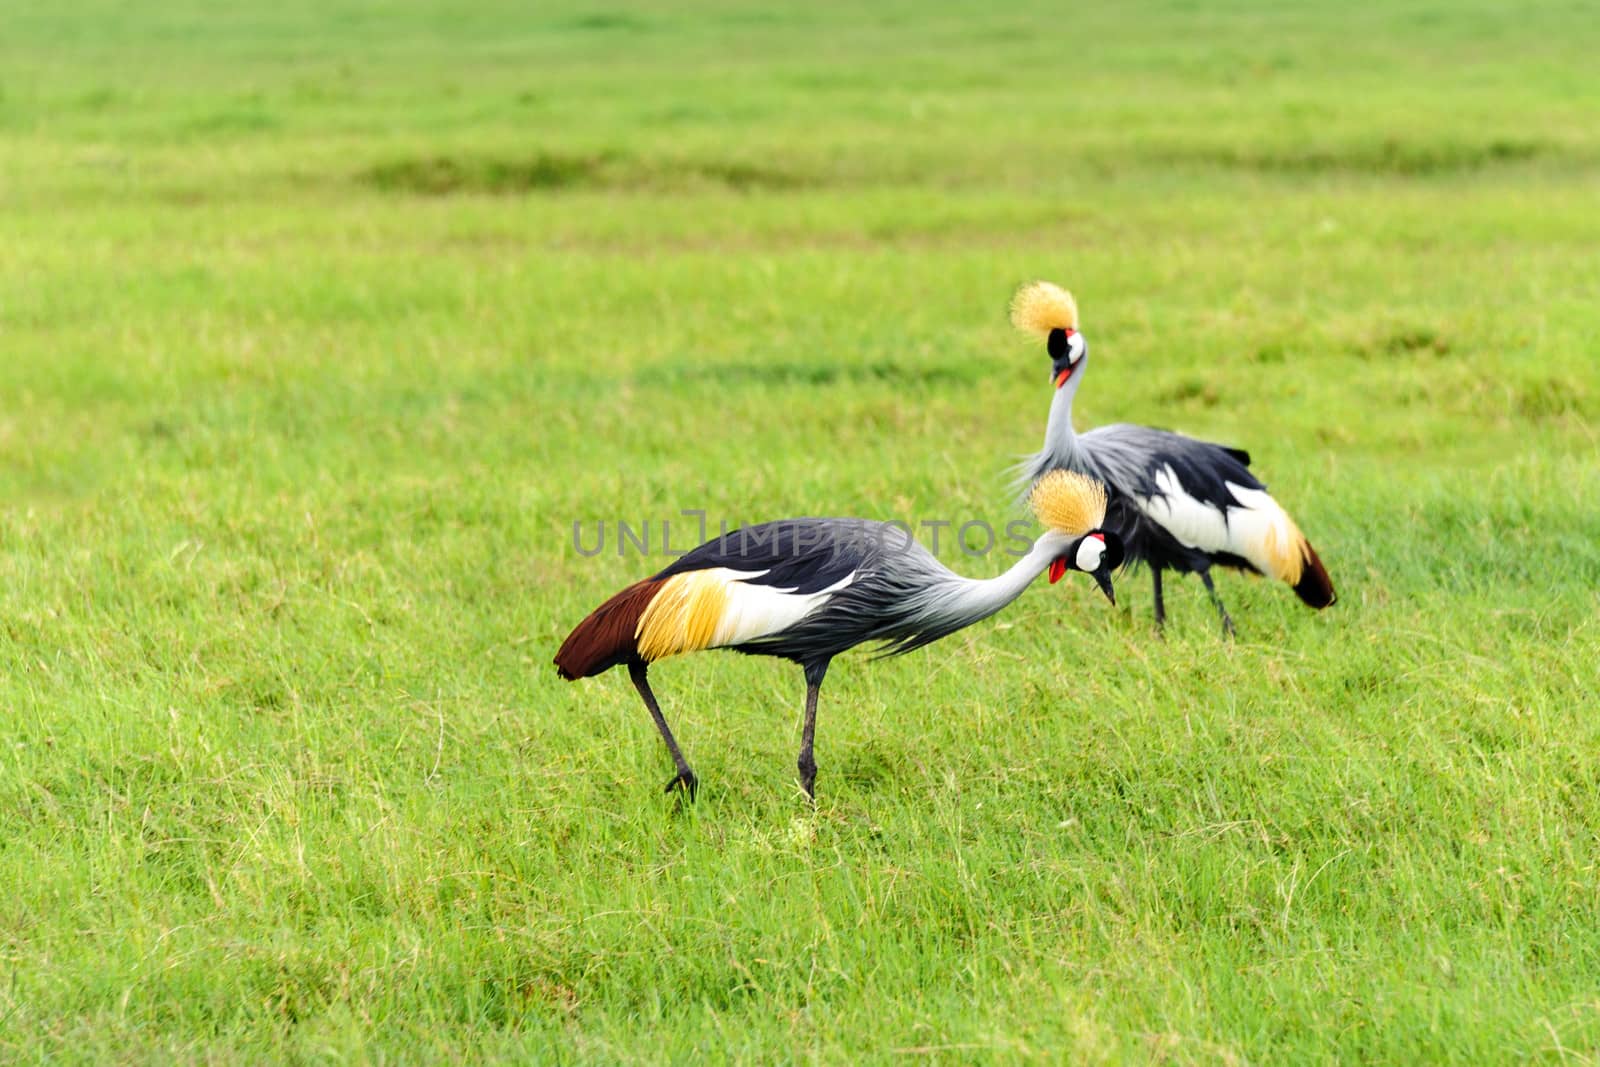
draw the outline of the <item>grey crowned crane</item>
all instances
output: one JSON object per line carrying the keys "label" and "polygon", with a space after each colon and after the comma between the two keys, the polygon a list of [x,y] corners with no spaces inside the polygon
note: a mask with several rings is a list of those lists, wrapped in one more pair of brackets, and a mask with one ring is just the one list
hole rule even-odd
{"label": "grey crowned crane", "polygon": [[1053,394],[1043,448],[1024,465],[1029,479],[1036,480],[1060,469],[1083,473],[1106,484],[1110,497],[1106,528],[1120,536],[1130,565],[1142,561],[1151,567],[1155,618],[1159,628],[1165,621],[1162,571],[1198,572],[1229,636],[1234,625],[1215,589],[1209,570],[1215,565],[1251,571],[1288,583],[1306,605],[1320,609],[1335,603],[1333,583],[1316,552],[1287,513],[1250,472],[1247,452],[1140,425],[1114,424],[1076,434],[1072,424],[1072,402],[1086,370],[1089,346],[1078,328],[1078,310],[1070,292],[1042,280],[1021,287],[1011,303],[1012,324],[1046,341]]}
{"label": "grey crowned crane", "polygon": [[965,579],[947,569],[900,526],[851,518],[806,518],[776,521],[733,531],[694,549],[660,572],[615,594],[577,625],[553,660],[561,677],[572,681],[625,665],[677,768],[666,791],[682,788],[692,799],[699,783],[668,726],[647,679],[648,665],[665,657],[714,647],[792,660],[803,668],[807,689],[798,767],[803,790],[814,798],[815,765],[813,751],[818,694],[832,657],[863,643],[878,642],[880,655],[897,655],[917,649],[988,617],[1012,602],[1044,570],[1055,583],[1069,568],[1090,573],[1114,603],[1110,572],[1123,561],[1119,539],[1101,530],[1108,500],[1103,485],[1082,475],[1060,472],[1042,477],[1029,494],[1031,507],[1046,528],[1022,558],[1000,576],[986,580]]}

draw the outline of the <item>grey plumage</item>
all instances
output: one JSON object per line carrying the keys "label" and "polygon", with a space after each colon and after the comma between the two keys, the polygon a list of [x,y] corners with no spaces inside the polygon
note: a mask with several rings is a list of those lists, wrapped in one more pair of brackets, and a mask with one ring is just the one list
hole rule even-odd
{"label": "grey plumage", "polygon": [[1163,430],[1119,422],[1069,437],[1063,434],[1047,435],[1045,446],[1028,462],[1030,483],[1051,469],[1070,469],[1096,477],[1116,491],[1144,496],[1162,495],[1154,476],[1162,466],[1171,466],[1184,490],[1197,499],[1221,509],[1241,504],[1227,483],[1262,491],[1266,487],[1249,472],[1249,453]]}
{"label": "grey plumage", "polygon": [[1019,595],[1046,564],[1052,547],[1064,552],[1068,543],[1053,538],[1023,557],[1009,571],[991,580],[969,579],[953,573],[899,525],[851,518],[800,518],[737,530],[698,549],[656,577],[708,565],[764,574],[741,580],[809,594],[850,577],[819,609],[784,631],[731,647],[738,651],[787,658],[803,665],[826,660],[858,645],[879,643],[878,654],[899,656],[989,617]]}

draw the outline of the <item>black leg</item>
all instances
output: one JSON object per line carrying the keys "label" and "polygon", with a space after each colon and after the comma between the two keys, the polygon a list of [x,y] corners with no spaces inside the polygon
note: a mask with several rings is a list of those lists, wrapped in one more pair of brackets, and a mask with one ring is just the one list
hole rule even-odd
{"label": "black leg", "polygon": [[698,782],[670,730],[647,680],[647,666],[642,662],[629,663],[630,678],[650,712],[661,735],[675,763],[678,773],[666,786],[667,793],[680,788],[685,790],[690,800],[694,799],[697,790]]}
{"label": "black leg", "polygon": [[1208,570],[1200,570],[1200,575],[1203,583],[1212,601],[1219,613],[1225,635],[1231,638],[1235,632],[1233,623],[1229,615],[1215,590],[1213,582]]}
{"label": "black leg", "polygon": [[1162,570],[1159,566],[1151,565],[1153,584],[1154,613],[1158,630],[1164,630],[1165,614],[1162,581]]}
{"label": "black leg", "polygon": [[801,746],[797,763],[802,787],[808,798],[814,800],[814,784],[817,770],[813,751],[817,706],[820,687],[829,665],[828,660],[817,664],[811,664],[804,667],[807,686],[806,703]]}

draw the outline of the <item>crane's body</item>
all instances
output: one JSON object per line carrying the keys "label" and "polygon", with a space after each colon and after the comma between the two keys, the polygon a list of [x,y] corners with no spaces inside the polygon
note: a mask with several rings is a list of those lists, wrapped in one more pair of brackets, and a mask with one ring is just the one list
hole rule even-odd
{"label": "crane's body", "polygon": [[988,617],[1014,600],[1041,573],[1049,569],[1053,583],[1069,568],[1091,572],[1110,596],[1109,571],[1121,561],[1120,547],[1097,529],[1105,511],[1105,490],[1088,479],[1075,476],[1043,482],[1035,494],[1037,511],[1073,525],[1050,525],[1027,552],[1000,576],[984,580],[964,578],[950,571],[897,525],[844,518],[809,518],[782,520],[730,532],[691,551],[655,575],[627,587],[600,606],[571,632],[554,659],[560,676],[571,681],[626,664],[677,765],[678,775],[668,785],[694,791],[697,781],[666,724],[646,678],[648,664],[669,656],[716,647],[788,659],[803,667],[807,681],[806,715],[799,764],[804,791],[811,795],[816,771],[812,753],[817,694],[832,658],[858,645],[876,643],[881,654],[904,654]]}
{"label": "crane's body", "polygon": [[1077,330],[1077,309],[1071,295],[1048,283],[1036,283],[1021,290],[1013,304],[1013,320],[1018,326],[1045,337],[1052,362],[1051,379],[1054,389],[1043,447],[1025,466],[1032,482],[1054,470],[1076,471],[1103,482],[1108,491],[1107,529],[1120,535],[1130,564],[1141,562],[1151,567],[1156,621],[1164,622],[1162,572],[1198,573],[1219,612],[1225,631],[1232,633],[1232,622],[1216,593],[1209,571],[1214,565],[1250,571],[1288,583],[1306,604],[1322,609],[1336,600],[1332,583],[1316,552],[1287,512],[1267,493],[1265,485],[1250,472],[1248,452],[1145,426],[1118,423],[1077,434],[1072,424],[1072,404],[1087,361],[1087,342]]}

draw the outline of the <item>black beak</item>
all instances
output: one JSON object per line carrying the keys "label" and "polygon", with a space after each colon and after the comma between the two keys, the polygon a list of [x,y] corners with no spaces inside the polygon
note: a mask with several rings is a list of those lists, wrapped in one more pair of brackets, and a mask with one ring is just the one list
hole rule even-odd
{"label": "black beak", "polygon": [[1116,602],[1109,569],[1103,569],[1093,572],[1093,576],[1102,591],[1113,606]]}

